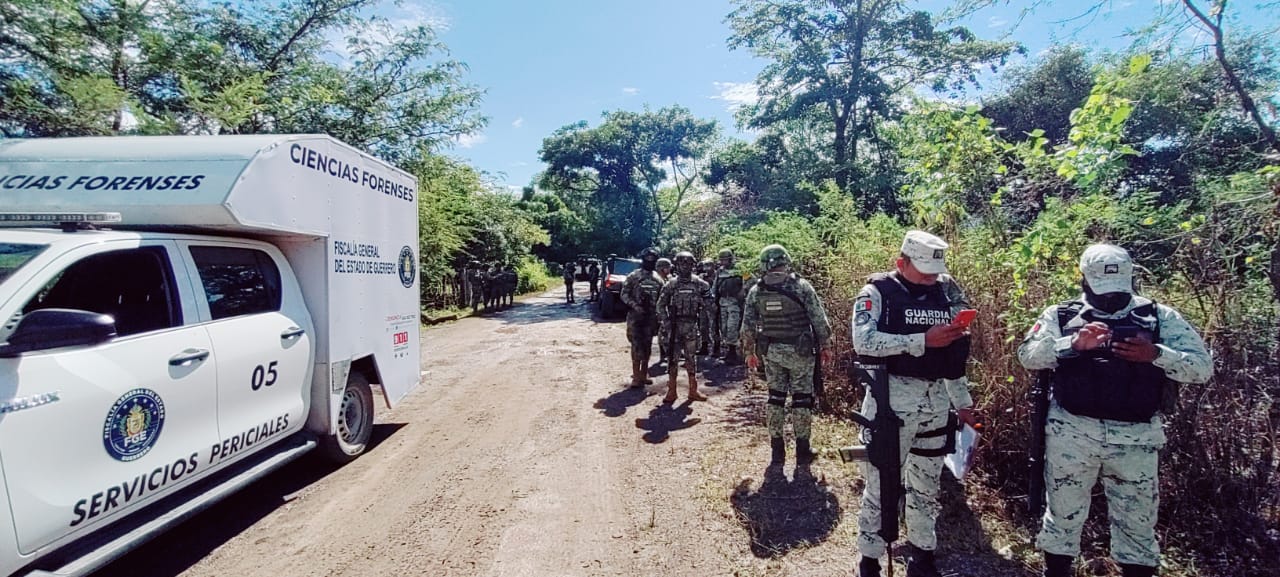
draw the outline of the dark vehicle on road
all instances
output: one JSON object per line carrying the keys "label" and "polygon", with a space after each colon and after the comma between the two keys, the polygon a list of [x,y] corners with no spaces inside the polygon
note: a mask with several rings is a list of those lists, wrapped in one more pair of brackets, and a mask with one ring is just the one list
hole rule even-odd
{"label": "dark vehicle on road", "polygon": [[602,274],[603,278],[603,287],[600,293],[600,314],[602,318],[611,318],[625,314],[627,307],[620,296],[624,282],[628,274],[640,267],[640,260],[636,259],[615,257],[606,261]]}

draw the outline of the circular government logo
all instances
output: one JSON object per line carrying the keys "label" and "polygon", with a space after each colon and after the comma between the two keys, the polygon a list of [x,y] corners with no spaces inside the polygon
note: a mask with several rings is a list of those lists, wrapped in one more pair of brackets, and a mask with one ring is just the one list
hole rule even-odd
{"label": "circular government logo", "polygon": [[117,460],[126,462],[138,459],[147,453],[157,441],[163,426],[165,415],[164,404],[157,393],[149,389],[139,388],[127,392],[116,401],[108,412],[103,429],[103,441],[106,451]]}
{"label": "circular government logo", "polygon": [[416,270],[414,254],[411,248],[407,245],[403,247],[398,260],[398,269],[400,281],[407,288],[413,285],[416,275]]}

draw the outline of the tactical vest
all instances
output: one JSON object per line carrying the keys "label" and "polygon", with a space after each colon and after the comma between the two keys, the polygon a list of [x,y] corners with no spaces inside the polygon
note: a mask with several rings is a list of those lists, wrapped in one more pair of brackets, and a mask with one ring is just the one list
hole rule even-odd
{"label": "tactical vest", "polygon": [[[941,283],[933,285],[926,294],[914,299],[893,273],[880,273],[871,276],[867,281],[877,288],[881,296],[881,312],[878,322],[878,331],[889,334],[906,335],[923,334],[936,324],[948,324],[952,321],[952,305]],[[941,378],[954,379],[965,376],[965,365],[969,355],[970,340],[968,336],[955,340],[949,346],[926,348],[923,357],[916,357],[906,353],[879,358],[883,359],[890,374],[932,380]]]}
{"label": "tactical vest", "polygon": [[743,283],[743,279],[735,268],[718,271],[716,293],[717,298],[727,298],[738,299],[742,297]]}
{"label": "tactical vest", "polygon": [[637,296],[642,304],[646,307],[651,309],[656,305],[662,286],[662,282],[657,273],[640,270],[641,275],[638,282],[638,292]]}
{"label": "tactical vest", "polygon": [[[1145,422],[1150,420],[1161,407],[1164,388],[1168,380],[1164,370],[1151,364],[1128,361],[1115,357],[1109,348],[1101,348],[1081,352],[1076,356],[1058,359],[1058,365],[1053,374],[1053,396],[1060,406],[1072,414],[1100,419],[1128,422]],[[1069,301],[1058,305],[1058,321],[1062,336],[1072,336],[1089,322],[1103,322],[1114,331],[1119,327],[1135,327],[1150,334],[1152,342],[1159,342],[1159,325],[1155,302],[1134,308],[1122,318],[1115,319],[1096,317],[1093,310],[1081,312],[1085,303],[1078,301]]]}
{"label": "tactical vest", "polygon": [[[762,282],[757,289],[757,308],[760,324],[760,334],[771,341],[777,343],[796,344],[801,336],[810,333],[810,323],[807,311],[801,304],[778,292],[769,289]],[[795,292],[796,283],[791,278],[781,284],[782,287]]]}
{"label": "tactical vest", "polygon": [[699,321],[700,302],[703,297],[699,284],[691,280],[677,279],[669,302],[671,318],[677,321]]}

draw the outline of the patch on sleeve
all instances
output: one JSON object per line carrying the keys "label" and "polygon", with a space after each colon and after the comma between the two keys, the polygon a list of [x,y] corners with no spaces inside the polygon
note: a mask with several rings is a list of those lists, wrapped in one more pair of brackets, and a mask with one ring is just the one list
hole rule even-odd
{"label": "patch on sleeve", "polygon": [[1025,338],[1030,338],[1039,333],[1042,328],[1042,324],[1039,320],[1028,331]]}
{"label": "patch on sleeve", "polygon": [[860,326],[866,324],[871,321],[871,317],[868,312],[862,311],[864,312],[858,312],[855,318],[855,323]]}
{"label": "patch on sleeve", "polygon": [[862,313],[871,311],[872,307],[872,303],[870,297],[861,297],[856,301],[854,309],[856,313],[857,312]]}

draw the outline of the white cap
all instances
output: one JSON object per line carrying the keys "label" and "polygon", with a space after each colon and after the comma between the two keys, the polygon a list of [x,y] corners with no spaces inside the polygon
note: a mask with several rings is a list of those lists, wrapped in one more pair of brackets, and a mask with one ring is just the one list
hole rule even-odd
{"label": "white cap", "polygon": [[1080,270],[1092,291],[1096,294],[1117,293],[1117,292],[1132,293],[1133,264],[1129,253],[1118,246],[1107,244],[1096,244],[1088,247],[1083,253],[1080,260]]}
{"label": "white cap", "polygon": [[906,234],[901,249],[901,253],[908,257],[915,269],[924,274],[940,274],[947,273],[945,262],[945,250],[950,246],[942,239],[925,231],[913,230]]}

